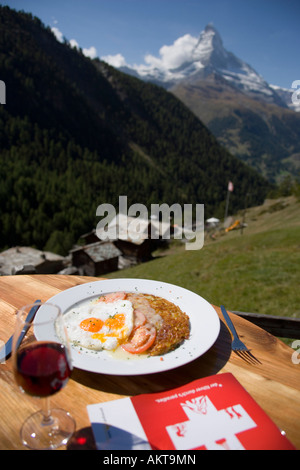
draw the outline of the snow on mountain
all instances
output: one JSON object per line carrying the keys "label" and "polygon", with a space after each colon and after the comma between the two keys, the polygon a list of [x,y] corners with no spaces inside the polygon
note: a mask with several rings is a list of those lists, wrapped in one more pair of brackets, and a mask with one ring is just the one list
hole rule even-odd
{"label": "snow on mountain", "polygon": [[181,82],[193,84],[200,80],[204,80],[208,77],[214,75],[220,77],[230,86],[257,99],[276,104],[283,107],[292,107],[292,103],[286,102],[283,95],[274,86],[270,86],[251,66],[225,49],[220,35],[212,24],[208,24],[197,39],[188,34],[179,38],[171,45],[161,47],[158,58],[149,54],[145,56],[145,64],[131,66],[127,65],[124,58],[118,54],[118,61],[114,60],[114,56],[108,56],[102,58],[126,73],[132,74],[144,80],[156,83],[169,89]]}

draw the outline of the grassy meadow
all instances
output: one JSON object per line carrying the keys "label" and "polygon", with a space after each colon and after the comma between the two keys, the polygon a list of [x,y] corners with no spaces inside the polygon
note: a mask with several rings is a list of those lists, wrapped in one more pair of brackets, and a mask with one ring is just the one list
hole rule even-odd
{"label": "grassy meadow", "polygon": [[[167,282],[181,286],[199,294],[212,304],[218,305],[223,304],[230,310],[300,318],[300,202],[293,197],[276,200],[268,200],[261,206],[248,209],[245,215],[247,226],[243,231],[237,230],[225,234],[218,232],[214,241],[207,235],[202,250],[187,251],[184,244],[178,241],[171,243],[169,248],[163,252],[155,253],[156,257],[151,261],[120,271],[108,274],[108,278],[141,278]],[[232,220],[242,219],[243,214],[237,214]]]}

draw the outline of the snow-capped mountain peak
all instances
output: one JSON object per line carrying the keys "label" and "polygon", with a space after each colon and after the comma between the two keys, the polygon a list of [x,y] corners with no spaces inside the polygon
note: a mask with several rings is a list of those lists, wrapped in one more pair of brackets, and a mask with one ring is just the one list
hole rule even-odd
{"label": "snow-capped mountain peak", "polygon": [[222,39],[218,31],[212,24],[208,24],[197,39],[187,34],[178,39],[171,45],[162,47],[159,52],[160,57],[156,57],[149,55],[145,57],[145,64],[132,66],[120,67],[124,72],[135,75],[144,80],[156,83],[169,89],[182,82],[194,84],[200,80],[204,80],[208,77],[216,76],[232,87],[255,98],[260,99],[286,107],[286,105],[280,96],[276,92],[251,66],[224,48]]}
{"label": "snow-capped mountain peak", "polygon": [[200,61],[203,65],[207,65],[210,60],[212,55],[218,56],[222,59],[227,57],[227,53],[224,48],[222,40],[218,32],[212,24],[208,24],[203,32],[201,32],[199,39],[196,45],[193,50],[192,55],[194,61]]}
{"label": "snow-capped mountain peak", "polygon": [[261,93],[268,96],[272,96],[274,92],[263,78],[249,65],[224,48],[221,36],[213,25],[209,24],[200,35],[199,39],[192,52],[192,56],[194,69],[192,73],[185,74],[184,78],[191,79],[194,83],[195,79],[204,78],[213,73],[218,75],[240,90]]}

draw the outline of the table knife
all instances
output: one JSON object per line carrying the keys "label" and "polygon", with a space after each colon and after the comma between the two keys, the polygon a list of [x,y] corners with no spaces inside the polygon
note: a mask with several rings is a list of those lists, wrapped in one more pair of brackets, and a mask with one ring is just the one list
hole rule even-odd
{"label": "table knife", "polygon": [[[11,355],[12,352],[13,334],[2,348],[1,347],[0,354],[0,364]],[[28,314],[26,318],[26,323],[30,323],[33,319],[40,305],[39,305],[32,307]],[[28,329],[28,324],[27,327],[25,325],[21,332],[19,337],[18,344],[20,344],[26,333]],[[33,303],[39,303],[42,301],[38,300],[37,300]]]}

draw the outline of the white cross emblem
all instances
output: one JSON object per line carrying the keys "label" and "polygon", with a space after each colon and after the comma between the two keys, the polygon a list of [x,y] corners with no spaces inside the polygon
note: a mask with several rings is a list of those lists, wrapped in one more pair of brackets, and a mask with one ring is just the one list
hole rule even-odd
{"label": "white cross emblem", "polygon": [[180,403],[189,420],[165,427],[174,445],[177,450],[184,450],[196,448],[203,446],[210,450],[225,449],[237,449],[242,450],[244,448],[237,436],[238,433],[248,430],[257,426],[256,424],[240,404],[236,404],[227,408],[218,411],[209,398],[205,395]]}

